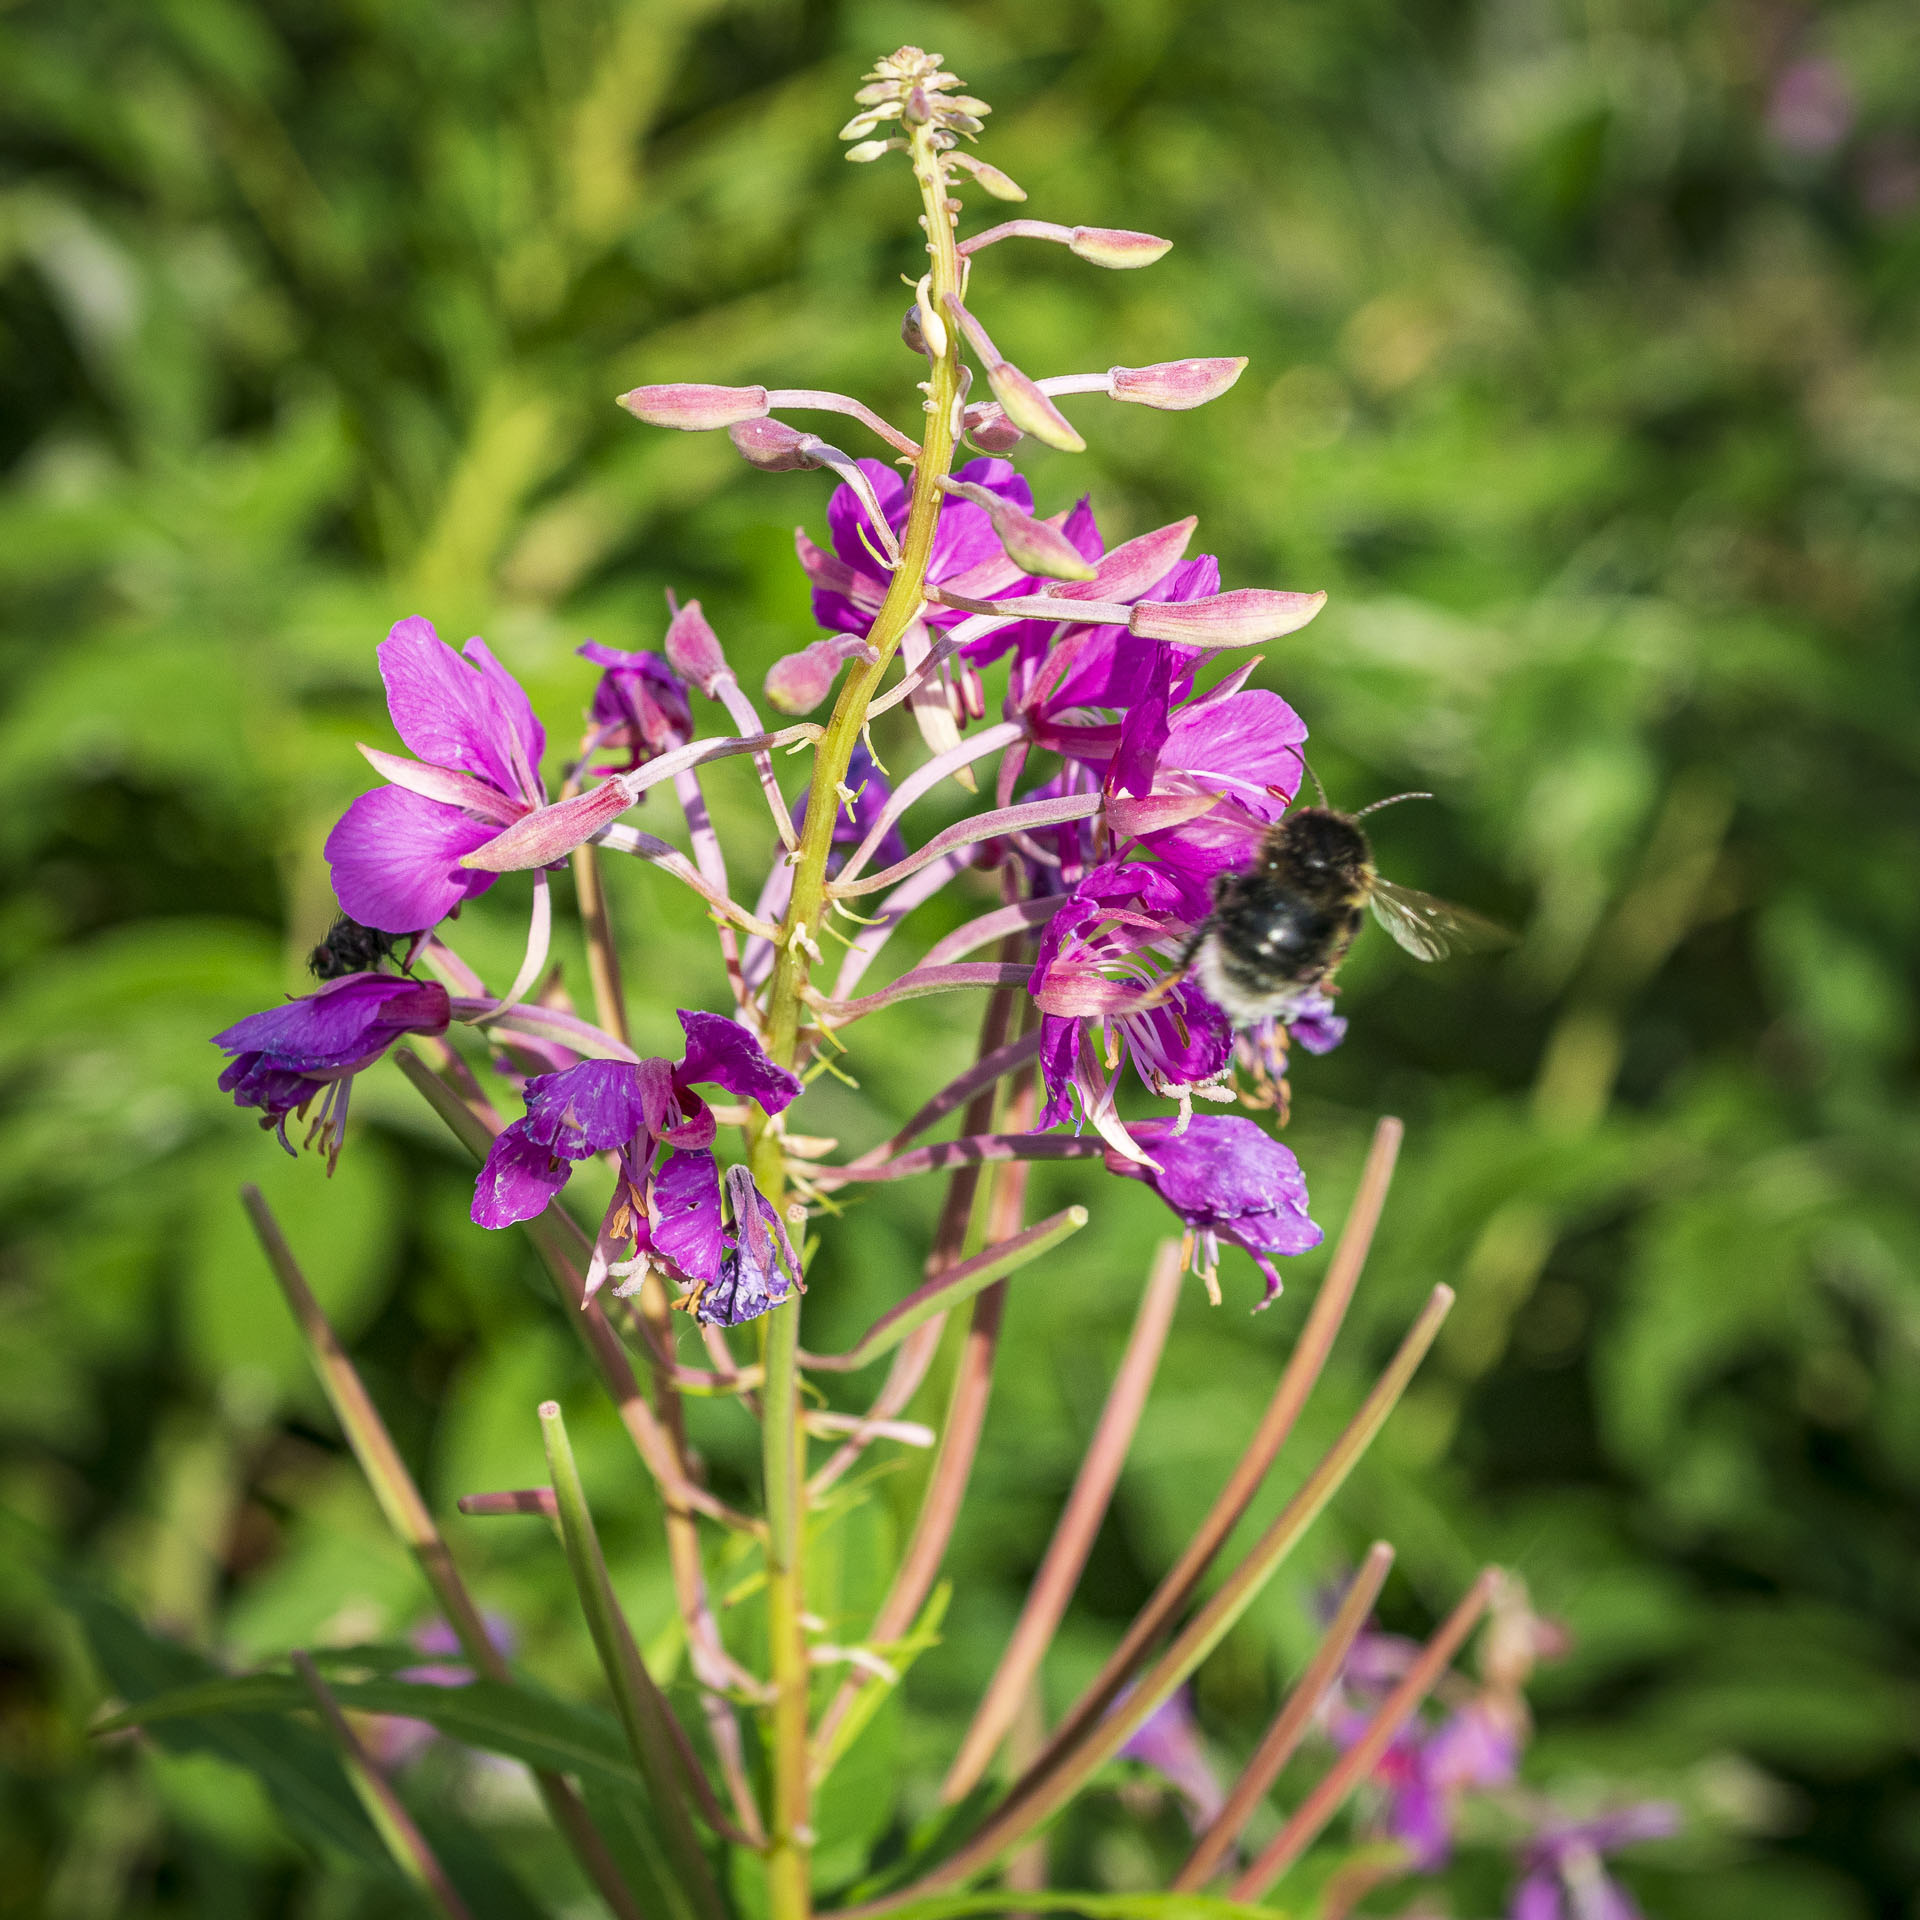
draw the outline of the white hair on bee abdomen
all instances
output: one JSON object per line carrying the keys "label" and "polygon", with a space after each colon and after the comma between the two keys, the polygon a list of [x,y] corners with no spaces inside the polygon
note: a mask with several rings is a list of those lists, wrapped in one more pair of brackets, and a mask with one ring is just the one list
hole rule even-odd
{"label": "white hair on bee abdomen", "polygon": [[1217,934],[1209,932],[1202,941],[1192,963],[1192,974],[1203,995],[1222,1011],[1236,1030],[1270,1018],[1280,1018],[1293,1009],[1311,988],[1292,982],[1261,993],[1231,978]]}

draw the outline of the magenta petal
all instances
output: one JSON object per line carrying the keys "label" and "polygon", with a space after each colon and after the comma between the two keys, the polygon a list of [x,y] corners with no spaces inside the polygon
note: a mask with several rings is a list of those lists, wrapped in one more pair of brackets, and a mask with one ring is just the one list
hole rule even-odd
{"label": "magenta petal", "polygon": [[1080,1019],[1042,1013],[1040,1024],[1040,1063],[1046,1102],[1036,1122],[1034,1131],[1047,1131],[1071,1118],[1073,1075],[1079,1052],[1081,1029]]}
{"label": "magenta petal", "polygon": [[1160,759],[1171,738],[1168,715],[1175,662],[1172,649],[1157,647],[1145,684],[1126,709],[1119,742],[1108,773],[1109,790],[1142,797],[1151,791]]}
{"label": "magenta petal", "polygon": [[[884,580],[883,573],[868,544],[876,538],[868,526],[863,540],[860,529],[866,526],[866,511],[851,488],[843,485],[836,488],[828,504],[828,525],[832,548],[854,573]],[[908,513],[908,492],[899,471],[870,457],[856,463],[870,483],[880,507],[897,536],[904,530]]]}
{"label": "magenta petal", "polygon": [[691,1280],[712,1281],[719,1276],[724,1243],[718,1165],[711,1152],[669,1150],[650,1184],[650,1245]]}
{"label": "magenta petal", "polygon": [[1247,1119],[1229,1116],[1197,1115],[1181,1131],[1173,1120],[1155,1119],[1131,1123],[1130,1130],[1138,1144],[1160,1164],[1157,1171],[1108,1155],[1109,1170],[1147,1181],[1188,1227],[1215,1232],[1255,1254],[1297,1255],[1320,1243],[1321,1231],[1309,1216],[1306,1184],[1294,1154]]}
{"label": "magenta petal", "polygon": [[461,903],[485,891],[497,876],[461,867],[460,859],[497,836],[499,827],[399,787],[384,787],[355,799],[329,836],[324,848],[341,908],[355,921],[390,933],[413,932],[434,927]]}
{"label": "magenta petal", "polygon": [[[950,496],[943,501],[929,560],[928,577],[932,583],[954,580],[976,568],[1001,560],[1004,551],[985,509],[969,501]],[[954,476],[961,482],[982,486],[1029,517],[1035,511],[1030,486],[1007,460],[981,457],[966,464]]]}
{"label": "magenta petal", "polygon": [[1273,693],[1253,688],[1188,710],[1174,718],[1159,760],[1164,773],[1182,773],[1201,787],[1230,795],[1258,817],[1276,821],[1300,785],[1307,728],[1288,703]]}
{"label": "magenta petal", "polygon": [[377,1054],[405,1032],[442,1033],[450,1020],[450,1004],[445,988],[435,982],[372,973],[349,976],[325,986],[316,993],[247,1017],[215,1036],[214,1043],[229,1053],[260,1052],[277,1068],[315,1073],[358,1064]]}
{"label": "magenta petal", "polygon": [[743,1097],[751,1098],[769,1114],[779,1114],[803,1089],[799,1077],[773,1063],[753,1034],[737,1022],[708,1012],[681,1010],[678,1016],[687,1040],[685,1060],[673,1075],[678,1085],[715,1084]]}
{"label": "magenta petal", "polygon": [[546,1146],[526,1137],[524,1120],[507,1127],[493,1142],[477,1181],[470,1217],[475,1224],[496,1230],[538,1216],[565,1185],[572,1169],[567,1161],[555,1157]]}
{"label": "magenta petal", "polygon": [[416,617],[396,623],[377,651],[395,730],[418,759],[484,777],[506,794],[537,804],[533,773],[545,738],[523,691],[477,640],[467,647],[479,666],[470,666],[438,637],[429,621]]}
{"label": "magenta petal", "polygon": [[627,1145],[646,1127],[646,1113],[641,1094],[639,1069],[634,1063],[610,1060],[586,1060],[557,1072],[531,1077],[525,1086],[526,1118],[513,1124],[531,1139],[572,1161]]}

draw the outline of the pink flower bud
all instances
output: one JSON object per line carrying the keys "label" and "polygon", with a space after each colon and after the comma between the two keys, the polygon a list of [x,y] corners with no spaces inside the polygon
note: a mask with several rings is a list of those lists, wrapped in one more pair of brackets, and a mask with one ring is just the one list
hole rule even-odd
{"label": "pink flower bud", "polygon": [[954,156],[953,162],[969,172],[982,189],[994,198],[1008,202],[1021,202],[1027,199],[1027,191],[1001,170],[973,156],[964,154]]}
{"label": "pink flower bud", "polygon": [[700,602],[694,599],[674,613],[664,638],[664,651],[675,672],[711,699],[722,678],[729,677],[731,672],[717,637],[702,611]]}
{"label": "pink flower bud", "polygon": [[1324,592],[1305,593],[1244,588],[1184,603],[1137,602],[1127,623],[1132,634],[1185,645],[1212,648],[1235,647],[1260,643],[1299,630],[1315,617],[1328,598]]}
{"label": "pink flower bud", "polygon": [[830,641],[821,641],[775,662],[765,680],[765,695],[777,710],[790,715],[806,714],[819,706],[830,693],[845,656],[841,649]]}
{"label": "pink flower bud", "polygon": [[989,384],[1009,420],[1023,432],[1058,450],[1073,452],[1085,451],[1085,441],[1036,383],[1009,362],[1002,361],[989,368]]}
{"label": "pink flower bud", "polygon": [[1248,363],[1244,357],[1226,358],[1197,358],[1137,368],[1113,368],[1108,372],[1114,399],[1148,405],[1163,410],[1189,410],[1217,398],[1233,386]]}
{"label": "pink flower bud", "polygon": [[1008,451],[1024,437],[1020,429],[1009,420],[1001,407],[993,402],[966,408],[964,419],[965,431],[977,447],[991,455]]}
{"label": "pink flower bud", "polygon": [[815,467],[820,464],[812,451],[822,445],[818,436],[802,432],[770,418],[761,417],[738,422],[728,429],[729,438],[748,463],[761,471],[780,472]]}
{"label": "pink flower bud", "polygon": [[1073,582],[1094,579],[1095,570],[1059,529],[1022,512],[984,488],[968,488],[968,497],[986,509],[996,536],[1009,557],[1026,573]]}
{"label": "pink flower bud", "polygon": [[766,416],[769,396],[763,387],[732,387],[687,383],[641,386],[618,397],[618,403],[645,424],[690,431],[711,430]]}
{"label": "pink flower bud", "polygon": [[461,859],[462,867],[497,873],[539,868],[560,860],[635,804],[621,780],[616,778],[584,793],[528,813],[510,827]]}
{"label": "pink flower bud", "polygon": [[1081,226],[1073,229],[1069,245],[1071,251],[1080,258],[1109,269],[1130,269],[1148,266],[1161,259],[1170,249],[1173,242],[1142,232]]}

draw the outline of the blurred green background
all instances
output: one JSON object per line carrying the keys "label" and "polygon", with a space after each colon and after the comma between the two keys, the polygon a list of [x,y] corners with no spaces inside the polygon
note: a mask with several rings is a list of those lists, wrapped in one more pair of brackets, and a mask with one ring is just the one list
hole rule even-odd
{"label": "blurred green background", "polygon": [[[701,596],[748,683],[811,634],[790,530],[824,523],[817,477],[752,475],[720,439],[646,432],[609,404],[623,387],[666,377],[840,387],[907,418],[914,370],[894,332],[917,236],[903,168],[847,168],[832,137],[867,61],[908,39],[935,49],[997,108],[984,147],[1047,219],[1144,226],[1177,242],[1151,273],[1107,276],[1047,247],[1001,248],[975,274],[976,302],[1005,350],[1035,374],[1201,353],[1251,356],[1232,395],[1188,417],[1077,403],[1088,454],[1021,453],[1046,511],[1089,488],[1111,539],[1193,510],[1230,583],[1329,588],[1333,603],[1264,670],[1307,718],[1336,800],[1431,786],[1441,799],[1379,822],[1386,869],[1526,929],[1506,958],[1419,970],[1370,937],[1346,971],[1349,1043],[1296,1072],[1292,1141],[1335,1222],[1375,1114],[1403,1114],[1409,1142],[1372,1270],[1306,1442],[1329,1433],[1435,1279],[1462,1302],[1417,1390],[1306,1553],[1202,1675],[1201,1717],[1223,1763],[1245,1752],[1307,1640],[1311,1591],[1382,1531],[1402,1547],[1388,1615],[1418,1629],[1488,1556],[1519,1569],[1578,1644],[1541,1682],[1529,1779],[1578,1803],[1606,1789],[1671,1795],[1689,1824],[1635,1882],[1655,1914],[1825,1920],[1920,1914],[1920,1310],[1914,1000],[1920,732],[1920,29],[1908,0],[1802,8],[1777,0],[1028,0],[933,6],[696,0],[36,0],[0,7],[0,1061],[0,1421],[7,1528],[0,1551],[0,1911],[66,1919],[384,1912],[391,1896],[290,1844],[250,1788],[216,1762],[86,1739],[103,1685],[48,1581],[78,1572],[222,1660],[403,1632],[425,1603],[336,1439],[232,1196],[263,1180],[435,1500],[539,1477],[535,1400],[565,1399],[637,1613],[658,1627],[670,1606],[648,1498],[521,1243],[466,1225],[469,1174],[388,1068],[364,1081],[339,1177],[287,1161],[218,1095],[208,1034],[292,988],[331,910],[319,845],[385,732],[372,647],[404,613],[489,637],[567,747],[590,684],[574,645],[656,643],[665,585]],[[1037,1181],[1036,1206],[1092,1195],[1096,1226],[1017,1287],[947,1627],[864,1770],[921,1807],[1021,1597],[1130,1318],[1159,1209],[1131,1182]],[[1139,1447],[1049,1678],[1063,1701],[1226,1473],[1310,1294],[1315,1261],[1264,1318],[1239,1260],[1222,1309],[1185,1302]],[[917,1002],[858,1031],[848,1089],[802,1110],[864,1147],[967,1051],[978,1004]],[[593,1684],[555,1549],[520,1522],[456,1522],[458,1546],[556,1685]],[[868,1201],[829,1248],[809,1303],[810,1344],[835,1345],[919,1271],[932,1190]],[[725,995],[700,919],[644,872],[616,887],[643,1041]],[[1059,1837],[1059,1871],[1121,1888],[1150,1879],[1179,1822],[1135,1826],[1107,1794]],[[501,979],[517,958],[516,887],[499,887],[456,938]],[[716,778],[713,802],[748,897],[767,853],[747,788]],[[723,1407],[699,1426],[719,1485],[746,1487],[751,1433]],[[1499,1909],[1498,1859],[1466,1849],[1455,1911]]]}

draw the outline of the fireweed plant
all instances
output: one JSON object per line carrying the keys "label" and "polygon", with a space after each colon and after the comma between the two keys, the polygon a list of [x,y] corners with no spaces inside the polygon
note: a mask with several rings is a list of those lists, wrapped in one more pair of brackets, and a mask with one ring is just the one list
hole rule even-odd
{"label": "fireweed plant", "polygon": [[[832,392],[672,383],[621,396],[647,427],[726,432],[752,466],[830,472],[826,544],[798,540],[822,637],[775,665],[765,696],[793,724],[766,726],[696,601],[672,608],[661,652],[582,647],[598,675],[579,752],[548,788],[543,730],[521,688],[477,638],[456,654],[421,617],[396,624],[378,654],[401,754],[362,749],[383,783],[351,804],[326,843],[351,971],[221,1033],[225,1087],[292,1151],[288,1121],[337,1158],[354,1078],[387,1054],[480,1162],[472,1221],[529,1233],[658,1492],[687,1667],[669,1700],[615,1599],[558,1406],[541,1406],[550,1484],[464,1497],[465,1513],[543,1515],[557,1526],[618,1724],[519,1683],[437,1528],[256,1190],[245,1199],[349,1440],[434,1592],[444,1623],[387,1662],[295,1654],[291,1671],[217,1682],[226,1711],[316,1713],[379,1836],[426,1899],[448,1915],[479,1909],[389,1778],[436,1730],[527,1762],[555,1827],[612,1913],[717,1918],[725,1913],[903,1915],[1076,1907],[1081,1897],[1048,1892],[1039,1835],[1069,1802],[1130,1760],[1165,1779],[1193,1824],[1193,1850],[1168,1889],[1100,1912],[1250,1912],[1359,1795],[1353,1846],[1303,1882],[1331,1916],[1382,1882],[1444,1865],[1463,1803],[1493,1805],[1515,1850],[1519,1920],[1631,1914],[1602,1855],[1668,1827],[1662,1807],[1555,1812],[1516,1786],[1528,1672],[1555,1639],[1515,1581],[1489,1568],[1423,1648],[1366,1626],[1393,1553],[1377,1544],[1330,1609],[1324,1639],[1235,1783],[1217,1785],[1193,1726],[1187,1686],[1339,1488],[1419,1366],[1452,1300],[1439,1286],[1344,1431],[1237,1565],[1215,1566],[1290,1434],[1338,1333],[1387,1190],[1400,1128],[1384,1119],[1326,1276],[1245,1455],[1103,1668],[1051,1729],[1038,1729],[1038,1676],[1115,1488],[1187,1272],[1219,1299],[1222,1246],[1250,1255],[1270,1302],[1283,1260],[1319,1243],[1301,1167],[1256,1114],[1284,1121],[1288,1049],[1337,1046],[1345,1026],[1324,994],[1239,1034],[1180,969],[1221,875],[1245,869],[1300,787],[1306,726],[1278,694],[1249,687],[1249,648],[1305,626],[1323,594],[1224,587],[1189,518],[1110,547],[1088,502],[1044,515],[1008,455],[1026,438],[1071,453],[1085,444],[1059,403],[1087,396],[1181,412],[1225,393],[1245,363],[1215,358],[1034,379],[999,353],[968,284],[976,256],[1009,241],[1053,242],[1102,269],[1146,268],[1169,243],[1139,232],[1013,219],[961,237],[964,193],[1019,202],[1019,185],[967,150],[989,108],[910,46],[875,67],[842,134],[856,163],[903,158],[918,189],[927,251],[902,331],[925,370],[911,432]],[[940,1623],[939,1572],[981,1432],[1008,1278],[1082,1227],[1084,1209],[1024,1220],[1030,1163],[1071,1158],[1150,1185],[1179,1227],[1156,1259],[1110,1397],[1017,1625],[944,1779],[939,1815],[816,1877],[816,1797]],[[900,1419],[963,1308],[963,1348],[921,1507],[884,1600],[857,1644],[831,1644],[804,1597],[809,1532],[845,1504],[868,1449],[930,1438]],[[976,1062],[871,1151],[847,1161],[790,1122],[812,1078],[835,1067],[856,1024],[914,996],[984,994]],[[812,1354],[800,1338],[808,1261],[855,1185],[939,1174],[947,1190],[924,1275],[845,1353]],[[636,1054],[597,861],[624,856],[699,894],[717,926],[716,1010],[684,1009],[672,1058]],[[709,1490],[683,1420],[686,1393],[733,1396],[761,1423],[761,1510],[739,1511]],[[731,755],[750,758],[771,819],[772,869],[747,903],[707,815],[701,770]],[[448,937],[462,904],[498,884],[530,891],[526,959],[505,993],[490,990]],[[893,931],[964,873],[1000,896],[887,986],[859,991]],[[554,869],[572,863],[597,1016],[573,1013],[547,979]],[[719,1564],[764,1597],[764,1666],[727,1644],[714,1583]],[[803,1376],[871,1368],[887,1369],[862,1416],[817,1411]],[[897,779],[873,750],[870,723],[904,704],[928,751]],[[613,1196],[590,1234],[557,1201],[585,1161],[611,1169]],[[981,800],[971,816],[913,844],[908,811],[948,782]],[[673,789],[692,857],[625,819],[654,787]],[[829,414],[881,443],[887,458],[857,458],[780,416]],[[1327,1764],[1276,1823],[1269,1793],[1303,1745]],[[154,1723],[206,1707],[193,1689],[146,1700],[124,1718]],[[471,1064],[479,1049],[521,1100],[501,1115]],[[810,754],[805,798],[789,810],[776,768]],[[1453,1665],[1484,1618],[1477,1682]]]}

